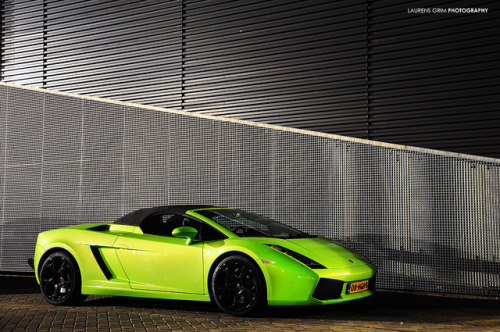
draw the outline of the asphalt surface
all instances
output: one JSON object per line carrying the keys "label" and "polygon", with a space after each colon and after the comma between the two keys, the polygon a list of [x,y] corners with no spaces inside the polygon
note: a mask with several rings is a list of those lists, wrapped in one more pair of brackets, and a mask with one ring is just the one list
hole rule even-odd
{"label": "asphalt surface", "polygon": [[362,300],[322,307],[272,307],[265,313],[256,317],[235,317],[219,312],[215,306],[208,303],[96,296],[90,296],[83,305],[73,307],[49,305],[43,298],[32,275],[0,275],[0,331],[254,331],[371,331],[375,330],[386,331],[500,331],[500,300],[493,298],[479,298],[379,291],[372,297]]}

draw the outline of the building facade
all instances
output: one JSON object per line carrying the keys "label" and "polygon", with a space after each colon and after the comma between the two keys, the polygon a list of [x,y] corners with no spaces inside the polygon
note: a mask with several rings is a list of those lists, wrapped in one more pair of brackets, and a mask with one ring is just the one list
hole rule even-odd
{"label": "building facade", "polygon": [[472,6],[463,2],[416,1],[328,0],[293,1],[275,0],[232,1],[218,0],[146,1],[4,0],[1,9],[1,81],[207,114],[229,117],[381,141],[490,157],[500,158],[500,115],[499,72],[500,4],[496,1],[476,1]]}

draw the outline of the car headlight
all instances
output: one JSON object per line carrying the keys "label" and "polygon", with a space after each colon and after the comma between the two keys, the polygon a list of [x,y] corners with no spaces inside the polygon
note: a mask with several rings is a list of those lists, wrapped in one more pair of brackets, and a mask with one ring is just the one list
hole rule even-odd
{"label": "car headlight", "polygon": [[326,267],[315,261],[307,257],[289,249],[276,245],[272,244],[268,244],[266,245],[285,254],[297,260],[312,269],[326,269]]}

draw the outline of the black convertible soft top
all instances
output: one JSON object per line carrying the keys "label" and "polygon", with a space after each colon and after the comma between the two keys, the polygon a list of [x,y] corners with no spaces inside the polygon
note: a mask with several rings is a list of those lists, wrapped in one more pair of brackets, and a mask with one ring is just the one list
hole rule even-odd
{"label": "black convertible soft top", "polygon": [[173,206],[164,206],[140,209],[132,212],[114,221],[114,224],[118,224],[135,226],[139,226],[144,219],[153,214],[158,213],[168,213],[185,214],[187,210],[206,208],[211,208],[214,206],[204,205],[175,205]]}

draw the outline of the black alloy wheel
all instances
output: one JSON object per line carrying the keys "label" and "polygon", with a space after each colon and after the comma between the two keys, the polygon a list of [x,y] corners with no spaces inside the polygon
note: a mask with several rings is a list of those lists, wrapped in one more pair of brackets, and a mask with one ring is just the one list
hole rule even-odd
{"label": "black alloy wheel", "polygon": [[51,254],[44,260],[40,269],[40,289],[45,299],[52,304],[57,305],[62,305],[73,304],[81,301],[83,298],[81,294],[81,283],[79,270],[75,261],[70,255],[63,251],[59,251]]}
{"label": "black alloy wheel", "polygon": [[215,268],[212,276],[211,285],[211,292],[213,299],[220,309],[227,313],[237,316],[248,315],[255,313],[261,309],[265,304],[266,294],[265,281],[259,268],[252,260],[240,255],[233,255],[222,260]]}

